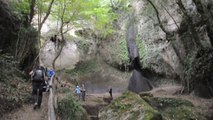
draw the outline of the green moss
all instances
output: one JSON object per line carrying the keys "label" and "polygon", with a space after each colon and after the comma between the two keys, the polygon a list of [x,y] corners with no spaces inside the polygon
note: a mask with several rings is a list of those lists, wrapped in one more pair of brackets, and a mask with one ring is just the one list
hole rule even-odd
{"label": "green moss", "polygon": [[178,98],[166,98],[156,97],[158,98],[153,98],[158,104],[162,106],[162,108],[169,107],[177,107],[182,105],[190,107],[193,107],[193,104],[190,102],[186,100]]}
{"label": "green moss", "polygon": [[138,116],[140,116],[140,111],[132,111],[130,114],[129,119],[132,120],[137,120]]}
{"label": "green moss", "polygon": [[[153,119],[154,118],[158,118],[156,117],[157,115],[159,119],[161,116],[157,110],[155,110],[147,103],[142,99],[141,100],[140,96],[134,93],[128,91],[124,93],[123,94],[123,95],[114,100],[110,105],[106,107],[103,111],[107,111],[109,110],[113,112],[115,119],[119,118],[124,118],[128,120],[140,119],[149,120]],[[104,117],[107,118],[107,115]]]}
{"label": "green moss", "polygon": [[164,119],[168,119],[181,120],[179,119],[183,120],[187,120],[196,119],[194,115],[193,113],[192,115],[192,108],[185,106],[184,107],[183,105],[178,107],[172,108],[173,107],[168,108],[163,111],[162,110],[162,114],[164,118]]}
{"label": "green moss", "polygon": [[198,120],[203,119],[203,116],[201,115],[199,115],[193,111],[194,107],[192,103],[189,101],[178,98],[170,98],[152,97],[144,96],[146,97],[142,97],[145,101],[149,103],[150,105],[161,113],[163,117],[163,119],[168,120],[183,120],[200,119]]}

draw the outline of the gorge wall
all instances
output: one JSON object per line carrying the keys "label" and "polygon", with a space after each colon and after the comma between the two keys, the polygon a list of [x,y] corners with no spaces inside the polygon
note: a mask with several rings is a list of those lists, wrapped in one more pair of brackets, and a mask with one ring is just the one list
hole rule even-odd
{"label": "gorge wall", "polygon": [[[119,32],[117,32],[111,42],[105,42],[103,47],[102,54],[107,62],[119,68],[132,69],[128,68],[129,64],[127,54],[125,38],[126,32],[126,27],[128,12],[133,9],[136,20],[137,28],[137,43],[139,50],[143,70],[146,68],[158,74],[170,79],[174,79],[178,82],[185,86],[184,92],[192,93],[192,92],[199,96],[205,97],[209,97],[213,96],[212,91],[213,82],[211,70],[213,69],[207,66],[212,66],[212,37],[212,17],[213,19],[212,8],[213,4],[211,0],[207,0],[203,1],[199,0],[166,0],[162,1],[152,0],[134,0],[122,6],[116,10],[120,15],[115,25]],[[201,63],[201,59],[207,62],[208,60],[208,64]],[[128,10],[122,8],[128,5]],[[201,85],[197,85],[198,82]]]}

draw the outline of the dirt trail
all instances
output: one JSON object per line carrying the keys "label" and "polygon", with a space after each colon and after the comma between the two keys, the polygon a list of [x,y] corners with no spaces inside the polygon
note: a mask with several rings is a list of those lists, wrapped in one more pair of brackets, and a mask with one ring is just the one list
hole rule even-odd
{"label": "dirt trail", "polygon": [[20,108],[16,110],[15,110],[10,113],[6,115],[1,118],[0,119],[1,120],[47,120],[48,106],[47,107],[48,103],[48,93],[43,93],[43,98],[42,102],[41,107],[40,109],[33,110],[33,106],[32,104],[26,105],[22,105],[24,106]]}

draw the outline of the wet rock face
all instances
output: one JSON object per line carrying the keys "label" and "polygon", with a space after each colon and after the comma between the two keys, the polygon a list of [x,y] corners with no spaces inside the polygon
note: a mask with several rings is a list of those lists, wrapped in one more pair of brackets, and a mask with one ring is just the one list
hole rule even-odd
{"label": "wet rock face", "polygon": [[[158,73],[161,73],[171,77],[182,74],[183,69],[182,62],[186,57],[188,55],[192,52],[194,47],[189,24],[180,8],[176,3],[175,0],[170,0],[166,2],[160,1],[153,1],[154,5],[157,7],[159,14],[160,19],[163,25],[167,31],[175,33],[173,37],[168,37],[162,30],[159,25],[157,18],[156,13],[153,8],[146,0],[140,1],[132,0],[132,4],[135,10],[136,9],[135,13],[137,17],[138,22],[137,23],[138,38],[145,44],[146,48],[146,54],[143,59],[143,61],[148,67],[152,69]],[[211,41],[209,36],[207,33],[208,31],[207,22],[199,24],[202,18],[199,12],[197,7],[192,0],[182,0],[183,4],[196,27],[199,39],[200,39],[202,46],[206,47],[210,47],[211,43],[209,42]],[[202,1],[203,7],[207,6],[207,9],[212,7],[212,2],[209,0],[205,0],[207,1]],[[208,10],[210,13],[205,15],[210,15],[212,10]],[[210,26],[213,23],[209,22]]]}
{"label": "wet rock face", "polygon": [[133,92],[138,93],[144,91],[149,91],[153,88],[148,79],[144,77],[140,71],[136,70],[134,70],[131,77],[129,81],[128,90],[132,91]]}

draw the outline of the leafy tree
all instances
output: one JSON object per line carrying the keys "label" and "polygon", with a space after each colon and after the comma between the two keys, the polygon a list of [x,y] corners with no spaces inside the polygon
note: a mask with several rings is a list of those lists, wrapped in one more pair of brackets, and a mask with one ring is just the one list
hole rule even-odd
{"label": "leafy tree", "polygon": [[[114,19],[116,19],[116,15],[111,11],[111,6],[110,8],[109,4],[102,3],[101,0],[86,0],[88,1],[82,0],[74,0],[70,1],[64,0],[58,0],[54,6],[53,9],[53,16],[56,20],[60,20],[60,19],[62,15],[62,6],[63,2],[66,3],[66,7],[67,5],[64,15],[64,22],[65,22],[68,29],[66,30],[70,30],[73,26],[78,27],[85,28],[92,27],[97,33],[101,33],[99,34],[105,36],[108,34],[113,32],[112,25],[113,24],[111,24]],[[99,32],[96,31],[101,31]]]}

